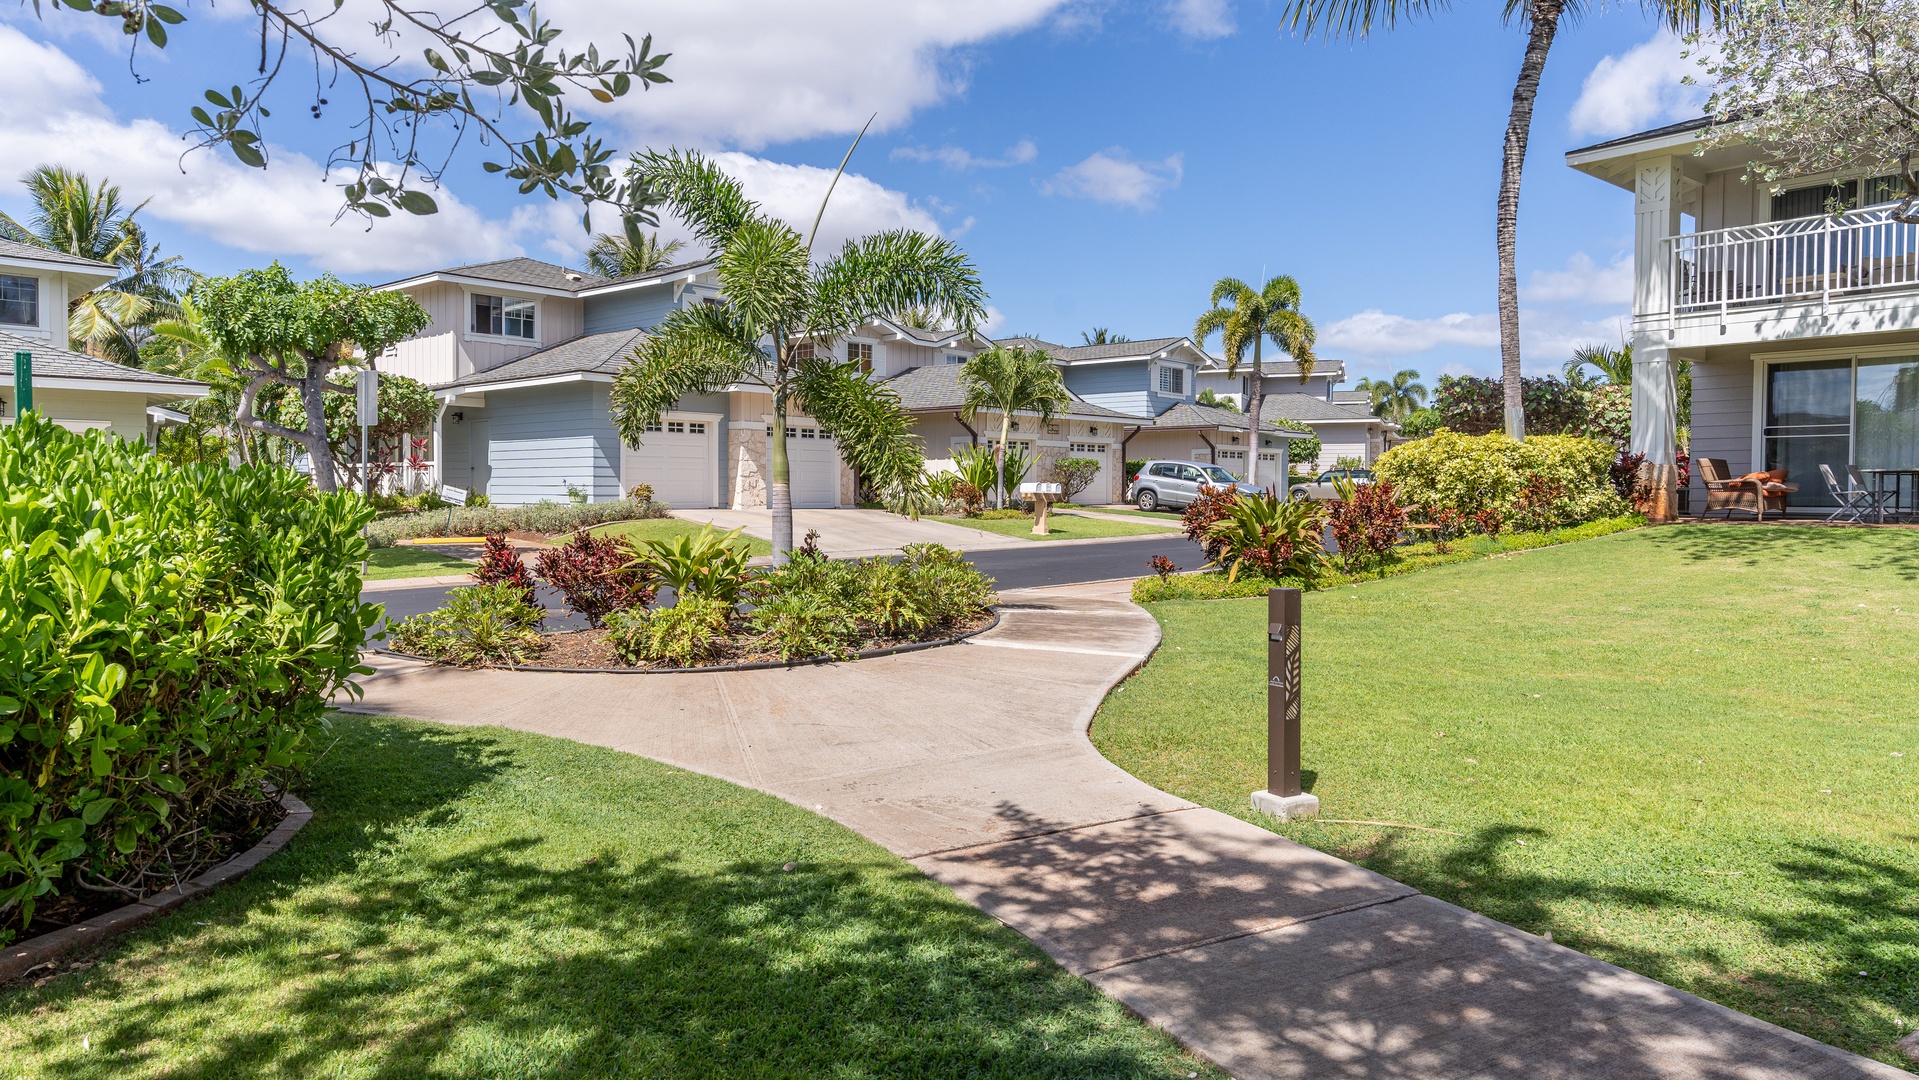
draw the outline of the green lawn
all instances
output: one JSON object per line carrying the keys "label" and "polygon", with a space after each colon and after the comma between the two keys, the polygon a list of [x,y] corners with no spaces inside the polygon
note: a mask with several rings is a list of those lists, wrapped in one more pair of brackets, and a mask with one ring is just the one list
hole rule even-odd
{"label": "green lawn", "polygon": [[317,816],[293,844],[250,876],[87,956],[98,965],[0,993],[0,1075],[67,1078],[396,1077],[1180,1077],[1211,1072],[1025,941],[849,830],[775,798],[613,751],[517,733],[345,718],[316,772],[309,797]]}
{"label": "green lawn", "polygon": [[467,573],[473,569],[474,563],[448,556],[430,549],[410,546],[395,546],[375,549],[370,553],[366,578],[372,580],[430,576]]}
{"label": "green lawn", "polygon": [[[619,536],[628,538],[636,543],[698,533],[707,524],[674,518],[619,521],[598,527],[592,531],[603,536]],[[738,539],[748,545],[752,555],[766,555],[771,553],[771,545],[769,541],[742,533]]]}
{"label": "green lawn", "polygon": [[[1305,596],[1304,767],[1326,818],[1391,822],[1454,832],[1325,823],[1272,825],[1277,831],[1504,921],[1814,1037],[1912,1069],[1891,1045],[1919,1025],[1919,535],[1909,531],[1681,525],[1497,557]],[[1264,786],[1265,601],[1259,599],[1153,604],[1166,638],[1152,663],[1105,702],[1091,731],[1098,747],[1122,767],[1167,790],[1254,821],[1247,793]]]}
{"label": "green lawn", "polygon": [[1097,519],[1060,514],[1049,515],[1049,536],[1032,535],[1032,518],[983,519],[959,517],[938,517],[932,519],[964,527],[1037,541],[1142,535],[1164,535],[1168,530],[1148,524]]}
{"label": "green lawn", "polygon": [[1182,510],[1157,510],[1149,512],[1130,507],[1102,507],[1088,506],[1075,508],[1091,513],[1133,518],[1149,521],[1157,521],[1169,526],[1179,526],[1182,522]]}

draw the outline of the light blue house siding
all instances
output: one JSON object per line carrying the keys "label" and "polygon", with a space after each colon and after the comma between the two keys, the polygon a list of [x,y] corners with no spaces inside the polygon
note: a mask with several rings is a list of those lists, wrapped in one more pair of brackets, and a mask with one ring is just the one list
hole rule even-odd
{"label": "light blue house siding", "polygon": [[1149,362],[1141,360],[1098,364],[1071,364],[1064,367],[1064,380],[1071,391],[1093,404],[1142,417],[1156,416],[1173,405],[1194,400],[1191,370],[1186,380],[1188,393],[1184,395],[1167,395],[1157,392]]}
{"label": "light blue house siding", "polygon": [[673,285],[663,284],[657,287],[636,289],[599,297],[584,298],[584,332],[590,334],[628,329],[644,329],[657,325],[676,305]]}
{"label": "light blue house siding", "polygon": [[619,445],[611,427],[604,384],[574,382],[490,394],[485,409],[490,470],[486,491],[493,504],[507,506],[568,499],[568,484],[588,491],[594,498],[614,498],[618,490]]}

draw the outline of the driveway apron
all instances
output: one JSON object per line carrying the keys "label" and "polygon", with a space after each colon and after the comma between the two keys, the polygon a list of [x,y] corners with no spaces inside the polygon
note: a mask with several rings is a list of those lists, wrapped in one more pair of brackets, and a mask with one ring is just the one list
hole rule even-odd
{"label": "driveway apron", "polygon": [[623,750],[762,790],[837,820],[901,855],[1226,1071],[1243,1078],[1539,1078],[1697,1080],[1910,1077],[1456,907],[1246,822],[1158,791],[1103,759],[1085,736],[1105,693],[1143,663],[1160,641],[1157,622],[1133,604],[1054,591],[1009,592],[1000,626],[961,645],[851,663],[766,671],[664,675],[595,675],[443,669],[380,656],[353,711],[533,731]]}

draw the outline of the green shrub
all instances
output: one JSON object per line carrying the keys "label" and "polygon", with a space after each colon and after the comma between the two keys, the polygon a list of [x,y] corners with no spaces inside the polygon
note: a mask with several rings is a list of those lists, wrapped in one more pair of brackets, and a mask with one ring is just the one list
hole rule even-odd
{"label": "green shrub", "polygon": [[1228,577],[1232,581],[1248,570],[1268,578],[1295,576],[1311,579],[1323,569],[1327,560],[1322,541],[1326,512],[1320,504],[1310,501],[1292,501],[1265,495],[1240,495],[1225,505],[1225,515],[1206,528],[1209,547],[1216,542],[1219,552],[1214,561],[1229,568]]}
{"label": "green shrub", "polygon": [[964,559],[961,553],[937,544],[922,543],[905,546],[900,562],[909,570],[907,581],[919,594],[918,604],[930,620],[929,626],[952,627],[983,614],[998,601],[992,581]]}
{"label": "green shrub", "polygon": [[1375,462],[1376,476],[1395,485],[1400,503],[1422,520],[1431,521],[1446,509],[1466,519],[1490,511],[1508,520],[1520,512],[1533,525],[1557,526],[1621,515],[1628,510],[1611,485],[1610,468],[1616,456],[1612,447],[1603,441],[1571,436],[1530,436],[1521,444],[1499,434],[1472,436],[1441,428],[1430,437],[1396,447]]}
{"label": "green shrub", "polygon": [[662,586],[669,587],[680,597],[696,594],[724,601],[729,606],[737,602],[747,579],[750,548],[739,540],[743,527],[720,535],[709,524],[698,533],[644,541],[644,545],[631,547],[635,557],[633,565],[643,570]]}
{"label": "green shrub", "polygon": [[452,590],[440,608],[396,622],[388,631],[388,642],[394,649],[438,662],[468,667],[501,664],[526,664],[538,657],[542,644],[539,628],[545,611],[528,600],[521,589],[509,581]]}
{"label": "green shrub", "polygon": [[493,507],[472,502],[476,496],[470,496],[466,507],[409,514],[377,521],[369,529],[370,540],[375,547],[390,546],[401,540],[431,537],[496,535],[511,532],[525,532],[556,536],[615,521],[668,517],[669,507],[662,502],[638,502],[626,499],[580,505],[543,502],[517,507]]}
{"label": "green shrub", "polygon": [[784,660],[805,659],[825,656],[844,657],[852,654],[860,633],[860,626],[847,606],[822,593],[802,591],[776,597],[755,608],[747,622],[766,647],[777,653]]}
{"label": "green shrub", "polygon": [[331,695],[359,671],[358,650],[380,609],[359,601],[362,528],[372,511],[356,494],[315,495],[307,479],[273,466],[173,464],[106,433],[74,434],[29,412],[0,435],[0,742],[0,925],[25,923],[39,897],[84,882],[143,891],[197,871],[185,844],[169,854],[169,845],[220,819],[253,814],[268,798],[261,781],[286,786],[308,762]]}
{"label": "green shrub", "polygon": [[628,664],[651,663],[674,667],[692,667],[709,661],[718,655],[729,631],[733,610],[731,602],[695,593],[681,595],[671,608],[632,608],[610,613],[606,620],[607,639],[621,659]]}

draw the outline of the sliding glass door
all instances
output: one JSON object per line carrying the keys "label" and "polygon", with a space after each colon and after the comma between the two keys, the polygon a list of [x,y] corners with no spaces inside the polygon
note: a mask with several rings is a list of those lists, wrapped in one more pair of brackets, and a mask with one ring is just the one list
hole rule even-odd
{"label": "sliding glass door", "polygon": [[[1855,398],[1855,461],[1861,469],[1886,468],[1919,468],[1919,355],[1860,359],[1857,368]],[[1897,477],[1902,488],[1900,505],[1915,505],[1914,476]],[[1886,478],[1889,489],[1894,478]]]}
{"label": "sliding glass door", "polygon": [[1788,507],[1814,508],[1834,505],[1818,467],[1825,463],[1840,472],[1851,459],[1851,422],[1853,391],[1853,360],[1845,359],[1773,364],[1768,370],[1764,435],[1764,453],[1767,469],[1784,469],[1800,490],[1787,496]]}

